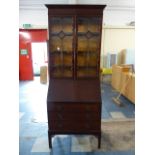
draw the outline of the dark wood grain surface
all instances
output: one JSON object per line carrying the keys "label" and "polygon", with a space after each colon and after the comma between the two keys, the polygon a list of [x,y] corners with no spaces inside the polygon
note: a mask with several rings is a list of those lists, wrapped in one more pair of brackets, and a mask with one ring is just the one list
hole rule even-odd
{"label": "dark wood grain surface", "polygon": [[50,81],[49,86],[47,101],[48,102],[77,102],[81,103],[86,102],[92,103],[90,102],[101,102],[100,83],[98,79],[81,79],[77,80],[71,79],[54,79]]}
{"label": "dark wood grain surface", "polygon": [[[103,11],[106,5],[65,5],[48,5],[47,3],[46,7],[48,8],[48,25],[49,35],[48,58],[49,84],[47,99],[47,105],[48,127],[48,135],[49,147],[52,148],[52,143],[51,138],[56,134],[92,134],[98,137],[98,147],[100,147],[101,141],[101,104],[102,106],[100,83],[99,77],[100,73],[100,57],[101,43]],[[92,42],[91,41],[92,45],[90,49],[87,45],[90,38],[96,38],[97,42]],[[70,42],[66,42],[62,39],[65,37],[68,38],[68,35],[74,38],[70,40],[71,44],[70,46]],[[87,41],[87,42],[79,41],[82,35],[84,35]],[[67,32],[64,28],[64,24],[67,29]],[[60,47],[63,49],[60,54]],[[93,57],[91,52],[93,47]],[[91,20],[95,18],[97,20]],[[83,52],[80,54],[81,50]]]}

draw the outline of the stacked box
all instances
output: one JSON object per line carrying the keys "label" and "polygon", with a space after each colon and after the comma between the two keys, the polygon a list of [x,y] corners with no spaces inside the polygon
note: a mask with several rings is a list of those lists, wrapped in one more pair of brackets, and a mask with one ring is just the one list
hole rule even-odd
{"label": "stacked box", "polygon": [[121,76],[123,72],[129,72],[131,67],[129,66],[125,66],[113,65],[112,68],[112,82],[111,83],[112,87],[118,91],[121,91],[122,85],[121,86],[122,77],[123,76]]}
{"label": "stacked box", "polygon": [[121,84],[123,88],[124,85],[124,88],[122,92],[122,94],[126,97],[131,101],[134,103],[135,103],[135,74],[129,73],[122,73],[122,79]]}
{"label": "stacked box", "polygon": [[40,69],[40,83],[46,84],[47,82],[47,66],[41,66]]}

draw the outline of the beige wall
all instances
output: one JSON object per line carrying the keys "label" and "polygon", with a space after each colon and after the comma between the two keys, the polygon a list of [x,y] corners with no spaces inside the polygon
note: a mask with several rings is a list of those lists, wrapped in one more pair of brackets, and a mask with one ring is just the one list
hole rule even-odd
{"label": "beige wall", "polygon": [[108,52],[112,53],[116,53],[116,54],[122,50],[123,49],[135,49],[135,31],[134,27],[128,26],[116,27],[109,26],[105,26],[103,29],[102,41],[101,54],[101,68],[104,64],[104,61],[105,57]]}

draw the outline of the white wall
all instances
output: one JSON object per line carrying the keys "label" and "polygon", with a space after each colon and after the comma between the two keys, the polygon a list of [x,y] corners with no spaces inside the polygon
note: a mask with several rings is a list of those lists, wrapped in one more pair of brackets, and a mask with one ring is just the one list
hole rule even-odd
{"label": "white wall", "polygon": [[23,26],[23,24],[31,24],[35,27],[33,28],[38,27],[40,27],[47,28],[48,24],[48,13],[46,9],[40,10],[36,9],[35,11],[35,9],[33,10],[21,9],[19,13],[19,27],[22,28]]}
{"label": "white wall", "polygon": [[[50,3],[65,4],[76,4],[74,3],[81,4],[107,4],[107,6],[104,11],[103,20],[103,35],[101,53],[101,66],[103,66],[103,62],[104,56],[107,52],[114,51],[117,53],[121,51],[119,50],[130,48],[130,49],[134,49],[134,28],[127,28],[126,25],[131,22],[135,21],[134,0],[103,0],[88,0],[76,0],[45,0],[44,3],[46,4]],[[22,28],[24,23],[25,24],[32,24],[33,28],[48,28],[48,17],[47,8],[43,5],[41,0],[37,1],[38,5],[36,5],[36,1],[30,0],[20,0],[21,6],[20,5],[19,18],[19,27]],[[32,3],[33,2],[35,4],[29,4],[30,2]],[[108,26],[111,25],[112,27]]]}
{"label": "white wall", "polygon": [[126,49],[130,49],[134,50],[135,48],[135,28],[130,26],[105,26],[102,32],[103,32],[102,38],[101,57],[101,66],[105,66],[106,58],[107,53],[114,53],[118,54],[121,50]]}
{"label": "white wall", "polygon": [[135,21],[135,11],[131,10],[108,10],[108,9],[104,11],[103,21],[105,25],[120,25],[118,26],[126,25],[132,21]]}
{"label": "white wall", "polygon": [[104,54],[106,54],[108,52],[119,51],[126,48],[130,48],[134,49],[134,37],[135,29],[131,27],[131,28],[126,27],[122,28],[124,27],[118,27],[120,28],[115,27],[107,28],[105,27],[103,31],[103,38],[104,36],[103,43],[104,41],[103,48]]}
{"label": "white wall", "polygon": [[[24,9],[20,9],[19,14],[19,27],[22,28],[23,24],[31,24],[37,27],[47,27],[48,23],[48,17],[47,10],[46,8],[41,10],[37,9],[31,10]],[[134,11],[126,10],[127,11],[115,10],[105,10],[104,13],[104,18],[103,20],[104,24],[109,25],[125,25],[130,22],[133,21],[134,21]]]}

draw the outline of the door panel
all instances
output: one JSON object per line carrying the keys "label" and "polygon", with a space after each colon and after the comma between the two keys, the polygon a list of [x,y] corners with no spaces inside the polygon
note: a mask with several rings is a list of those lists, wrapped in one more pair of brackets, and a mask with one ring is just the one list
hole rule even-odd
{"label": "door panel", "polygon": [[[20,29],[19,32],[19,80],[33,80],[33,72],[32,57],[31,51],[32,44],[30,43],[46,42],[47,40],[47,30],[45,29]],[[22,48],[28,51],[28,53],[27,55],[23,55],[20,53]]]}
{"label": "door panel", "polygon": [[73,17],[52,17],[50,21],[50,25],[51,33],[48,35],[51,35],[49,43],[50,43],[49,48],[50,46],[50,50],[49,52],[51,57],[50,62],[51,60],[52,75],[53,78],[69,78],[73,77],[73,37],[74,32],[73,30],[73,26],[74,22]]}
{"label": "door panel", "polygon": [[[31,45],[31,43],[27,43],[25,44],[21,44],[20,48],[19,57],[19,79],[22,80],[33,80],[33,73],[32,60]],[[27,52],[24,54],[20,51],[22,50],[26,50]]]}
{"label": "door panel", "polygon": [[96,77],[98,76],[97,72],[99,55],[100,45],[100,24],[100,18],[96,17],[97,18],[91,17],[78,17],[77,20],[77,67],[76,65],[77,71],[77,78],[84,77]]}

